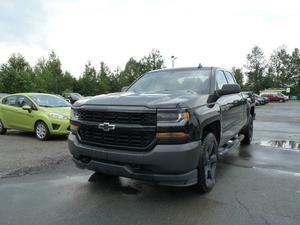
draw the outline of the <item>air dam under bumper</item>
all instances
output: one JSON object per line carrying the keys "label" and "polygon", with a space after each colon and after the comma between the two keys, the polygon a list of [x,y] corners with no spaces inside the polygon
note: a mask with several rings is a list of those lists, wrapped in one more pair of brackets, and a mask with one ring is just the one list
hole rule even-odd
{"label": "air dam under bumper", "polygon": [[73,160],[78,167],[83,169],[87,169],[103,173],[142,180],[160,185],[175,186],[189,186],[197,183],[197,168],[199,160],[200,148],[201,141],[191,142],[186,144],[170,145],[156,145],[150,152],[136,152],[112,149],[111,149],[83,144],[79,142],[75,135],[71,134],[70,133],[68,142],[70,151],[73,156]]}

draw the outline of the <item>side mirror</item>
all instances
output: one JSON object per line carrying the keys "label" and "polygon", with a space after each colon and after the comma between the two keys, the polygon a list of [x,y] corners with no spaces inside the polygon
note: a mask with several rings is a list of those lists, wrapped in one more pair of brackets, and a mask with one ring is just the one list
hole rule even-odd
{"label": "side mirror", "polygon": [[224,84],[221,89],[215,91],[211,94],[210,94],[208,98],[207,103],[212,103],[217,101],[219,97],[224,96],[222,95],[227,95],[236,93],[240,93],[241,91],[240,86],[237,84]]}
{"label": "side mirror", "polygon": [[24,110],[27,110],[29,113],[33,110],[32,109],[29,105],[25,105],[21,108]]}
{"label": "side mirror", "polygon": [[125,92],[128,88],[128,86],[124,86],[123,88],[122,86],[121,92]]}
{"label": "side mirror", "polygon": [[221,87],[223,88],[219,90],[217,90],[219,96],[233,94],[242,92],[241,91],[240,86],[237,84],[225,84]]}

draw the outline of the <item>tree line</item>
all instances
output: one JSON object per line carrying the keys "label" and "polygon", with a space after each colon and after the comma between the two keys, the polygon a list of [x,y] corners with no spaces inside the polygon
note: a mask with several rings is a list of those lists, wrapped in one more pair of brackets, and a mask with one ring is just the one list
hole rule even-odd
{"label": "tree line", "polygon": [[[78,92],[86,96],[91,96],[100,94],[120,91],[122,87],[127,86],[142,74],[152,70],[164,68],[165,66],[163,57],[158,50],[152,50],[149,54],[138,60],[130,57],[123,70],[118,68],[113,71],[104,62],[100,62],[98,67],[93,66],[90,61],[86,64],[82,73],[77,80],[70,72],[62,70],[60,58],[52,51],[47,58],[40,58],[34,66],[31,66],[21,54],[13,54],[8,58],[7,62],[0,65],[0,92],[6,93],[29,92],[40,92],[60,94],[64,92]],[[237,81],[245,91],[253,91],[257,93],[262,90],[270,88],[291,88],[291,94],[296,95],[300,95],[300,54],[297,48],[290,54],[287,51],[286,47],[281,47],[275,50],[267,61],[261,48],[255,46],[246,58],[247,63],[244,67],[245,73],[242,68],[234,67],[232,69],[235,74]]]}
{"label": "tree line", "polygon": [[232,69],[235,74],[238,83],[239,83],[243,90],[248,91],[252,91],[259,94],[260,91],[267,89],[283,89],[290,88],[290,95],[300,95],[300,53],[298,48],[294,49],[290,55],[288,52],[286,46],[282,46],[273,51],[269,58],[267,59],[263,51],[259,46],[255,46],[249,54],[248,53],[246,59],[247,63],[244,67],[247,72],[243,72],[242,68],[234,68]]}

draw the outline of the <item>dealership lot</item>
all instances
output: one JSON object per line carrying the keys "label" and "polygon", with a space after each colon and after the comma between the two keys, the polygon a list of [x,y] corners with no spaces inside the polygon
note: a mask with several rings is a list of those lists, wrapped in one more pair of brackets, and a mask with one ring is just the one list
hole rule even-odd
{"label": "dealership lot", "polygon": [[48,142],[39,142],[30,134],[11,131],[6,136],[0,136],[0,175],[4,178],[0,179],[0,224],[140,224],[299,224],[300,218],[300,115],[300,102],[289,102],[287,103],[274,103],[257,107],[257,115],[255,123],[254,140],[252,145],[239,147],[238,151],[232,152],[224,157],[219,164],[217,185],[211,193],[204,195],[200,195],[192,188],[173,188],[150,186],[131,179],[99,177],[91,176],[92,172],[76,169],[70,159],[67,148],[67,141],[63,138],[53,139]]}

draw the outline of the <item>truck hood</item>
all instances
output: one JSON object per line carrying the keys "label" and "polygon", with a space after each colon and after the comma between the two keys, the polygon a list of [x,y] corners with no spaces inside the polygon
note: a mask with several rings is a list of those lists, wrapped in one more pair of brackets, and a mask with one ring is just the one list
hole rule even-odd
{"label": "truck hood", "polygon": [[113,93],[109,94],[96,96],[92,98],[77,101],[74,105],[75,107],[79,107],[83,105],[103,105],[132,106],[144,106],[150,108],[176,108],[177,106],[184,107],[192,107],[197,104],[198,105],[206,104],[208,95],[201,95],[196,92],[192,91],[180,91],[172,92],[169,91],[165,92],[149,92],[145,93],[123,92]]}

